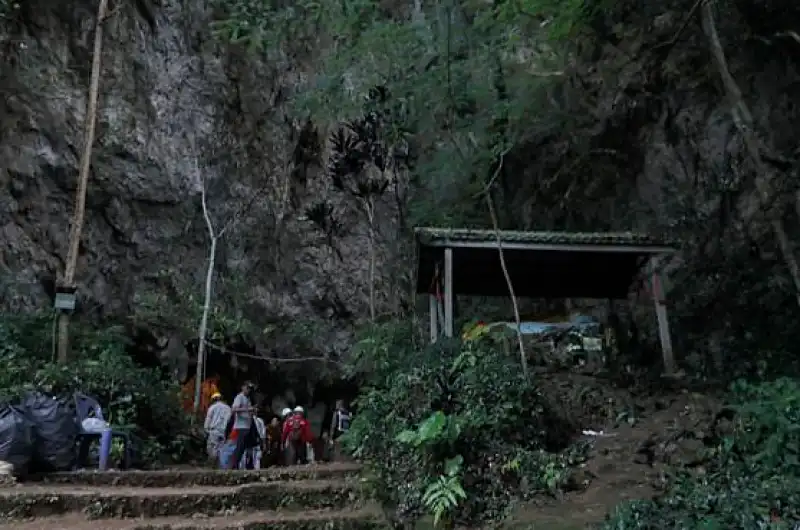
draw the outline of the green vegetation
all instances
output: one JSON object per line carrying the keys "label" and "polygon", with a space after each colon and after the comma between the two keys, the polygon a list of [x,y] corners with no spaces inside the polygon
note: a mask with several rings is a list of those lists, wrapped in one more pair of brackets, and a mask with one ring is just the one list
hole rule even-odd
{"label": "green vegetation", "polygon": [[[221,41],[273,67],[276,79],[291,70],[290,105],[294,117],[330,133],[323,165],[332,185],[360,206],[370,233],[370,269],[376,268],[374,203],[395,192],[401,236],[411,224],[486,227],[490,221],[483,195],[498,201],[499,227],[597,231],[633,227],[632,219],[652,218],[654,230],[678,235],[686,244],[671,294],[677,346],[692,377],[730,381],[743,377],[756,383],[736,383],[730,392],[729,428],[709,434],[710,459],[699,469],[677,471],[667,491],[656,500],[620,506],[603,526],[603,530],[790,528],[800,520],[800,388],[796,379],[769,379],[798,371],[797,284],[786,278],[794,267],[766,234],[785,210],[770,219],[740,206],[754,197],[746,156],[737,152],[723,169],[705,167],[709,160],[682,161],[662,170],[663,212],[638,211],[627,190],[639,186],[647,151],[641,125],[659,122],[658,132],[674,153],[707,150],[708,125],[697,125],[697,138],[680,138],[693,130],[670,122],[695,119],[686,108],[700,105],[706,124],[718,80],[700,45],[706,38],[691,18],[694,1],[670,6],[667,14],[649,7],[588,0],[421,1],[400,3],[370,0],[267,2],[256,0],[215,0],[213,31]],[[377,495],[402,523],[428,516],[443,527],[501,521],[517,502],[537,493],[558,494],[569,482],[570,470],[583,456],[582,447],[564,448],[572,429],[552,412],[536,381],[523,378],[516,360],[489,335],[476,342],[423,345],[405,312],[395,321],[371,326],[359,340],[350,368],[364,387],[346,447],[370,465]],[[82,389],[107,403],[113,423],[136,431],[155,450],[185,456],[187,425],[177,402],[177,388],[132,362],[117,331],[85,332],[75,339],[76,361],[67,368],[51,364],[49,319],[5,319],[0,322],[0,358],[7,367],[0,377],[0,396],[13,397],[31,386],[62,393]],[[141,291],[133,320],[191,334],[200,315],[196,286],[161,285],[158,292]],[[733,45],[742,36],[752,40],[739,48],[757,50],[756,41],[775,43],[786,28],[758,29],[759,19],[728,3],[720,3],[720,31]],[[235,299],[216,304],[208,338],[220,342],[232,335],[267,335],[276,327],[244,320]],[[320,202],[303,213],[322,230],[333,251],[342,231],[329,204]],[[295,337],[297,350],[307,349],[316,331],[303,322],[276,333]],[[758,146],[776,167],[796,159],[796,153]],[[369,299],[373,325],[383,314],[372,270]],[[773,184],[774,203],[786,208],[796,202],[795,192]],[[663,13],[676,20],[656,38],[647,36]],[[636,332],[626,338],[642,340],[629,350],[645,358],[647,339]],[[602,50],[633,35],[636,40],[607,57]],[[701,102],[675,103],[673,95],[702,93]],[[623,352],[618,366],[634,371],[637,360]],[[685,41],[690,43],[682,58],[666,58]],[[0,2],[2,17],[17,3]],[[623,20],[615,10],[636,11]]]}
{"label": "green vegetation", "polygon": [[[424,347],[408,326],[385,325],[372,328],[360,339],[352,364],[353,375],[366,384],[356,404],[359,412],[344,443],[347,449],[370,465],[376,494],[403,524],[431,516],[438,528],[502,522],[518,502],[537,494],[556,495],[572,487],[572,470],[585,459],[584,446],[566,447],[572,428],[556,415],[533,381],[524,380],[515,357],[507,354],[492,334],[471,342],[450,341]],[[672,469],[667,490],[654,501],[638,501],[617,507],[599,530],[703,530],[741,528],[793,529],[800,518],[800,382],[785,378],[756,384],[740,381],[731,386],[728,405],[719,412],[704,441],[708,453],[701,467]]]}
{"label": "green vegetation", "polygon": [[755,385],[740,382],[734,385],[730,395],[732,402],[728,410],[730,421],[728,430],[719,434],[711,460],[702,471],[682,474],[666,494],[651,502],[638,502],[623,506],[602,526],[602,530],[642,530],[646,529],[677,530],[708,530],[768,528],[776,530],[796,528],[800,521],[800,384],[794,379],[780,379],[774,382]]}
{"label": "green vegetation", "polygon": [[3,367],[0,377],[0,400],[13,400],[30,389],[68,396],[77,391],[96,397],[104,407],[104,414],[115,428],[128,431],[136,437],[140,444],[138,448],[143,464],[152,465],[186,460],[197,447],[190,433],[190,423],[181,406],[178,386],[163,379],[158,370],[139,367],[126,350],[128,342],[122,330],[113,328],[103,330],[79,329],[73,340],[74,359],[66,366],[54,362],[52,316],[18,317],[3,315],[0,319],[0,361]]}
{"label": "green vegetation", "polygon": [[[244,0],[218,0],[214,30],[220,39],[273,64],[278,72],[290,66],[306,80],[290,87],[293,112],[325,127],[343,124],[329,141],[335,162],[344,160],[352,175],[380,172],[409,193],[400,199],[400,219],[411,225],[486,227],[490,220],[482,195],[487,191],[498,203],[499,227],[596,231],[630,226],[645,213],[628,204],[623,188],[637,186],[644,151],[625,145],[640,142],[642,124],[685,110],[672,107],[662,88],[715,93],[709,64],[697,59],[697,44],[706,38],[691,20],[697,6],[688,1],[665,9],[587,1],[511,0],[499,2],[460,0],[397,3],[360,0],[327,3],[307,0],[290,4]],[[378,494],[403,520],[431,514],[442,526],[500,520],[514,501],[533,491],[557,491],[566,479],[571,456],[553,452],[544,432],[558,427],[534,383],[520,379],[518,366],[488,337],[478,343],[422,347],[404,324],[375,327],[360,343],[355,367],[367,382],[349,442],[352,451],[373,465]],[[762,257],[774,254],[773,243],[753,234],[769,231],[763,219],[739,215],[731,205],[752,191],[731,168],[708,168],[699,161],[684,170],[695,182],[689,192],[681,178],[663,177],[665,204],[655,228],[681,237],[689,248],[674,281],[672,314],[680,331],[684,361],[694,377],[730,381],[741,377],[762,381],[777,374],[797,373],[796,293],[786,286],[788,262]],[[753,385],[738,383],[732,391],[733,430],[710,441],[714,457],[702,471],[681,472],[659,500],[621,507],[604,529],[787,528],[798,520],[797,418],[800,393],[794,380]],[[740,20],[756,20],[722,3],[720,29],[734,43],[743,34],[767,32]],[[641,63],[620,77],[619,58],[612,53],[606,64],[597,60],[603,46],[633,39],[637,45],[619,48],[626,64]],[[662,14],[675,18],[670,31],[651,37],[646,29]],[[330,209],[320,204],[309,217],[323,227],[331,227]],[[639,343],[617,360],[628,369],[640,362]],[[685,39],[694,48],[667,60]],[[665,137],[689,131],[664,124]],[[704,145],[706,130],[685,145]],[[719,331],[709,349],[709,329]]]}
{"label": "green vegetation", "polygon": [[429,514],[441,525],[472,524],[502,520],[516,501],[537,492],[556,492],[567,478],[567,469],[580,455],[576,449],[560,454],[553,450],[566,445],[570,432],[553,414],[533,383],[522,377],[515,357],[504,354],[493,339],[465,344],[456,341],[428,346],[414,346],[414,338],[408,326],[385,325],[374,329],[360,341],[354,360],[354,375],[361,377],[365,387],[356,404],[358,413],[344,442],[351,452],[371,464],[377,496],[394,511],[398,521],[408,522]]}
{"label": "green vegetation", "polygon": [[[381,115],[380,139],[386,158],[385,168],[393,172],[393,178],[413,184],[403,206],[409,209],[410,223],[455,226],[463,223],[486,224],[485,212],[475,197],[484,189],[502,157],[538,133],[570,119],[546,103],[554,79],[561,79],[574,47],[566,38],[576,38],[600,5],[577,0],[561,3],[545,0],[508,1],[495,4],[468,0],[395,5],[368,0],[347,0],[343,2],[302,1],[277,7],[275,3],[244,0],[218,0],[218,19],[214,25],[217,36],[277,65],[302,65],[309,74],[309,82],[294,87],[292,104],[297,115],[322,123],[348,122],[374,112]],[[414,163],[408,167],[397,162],[411,153]]]}

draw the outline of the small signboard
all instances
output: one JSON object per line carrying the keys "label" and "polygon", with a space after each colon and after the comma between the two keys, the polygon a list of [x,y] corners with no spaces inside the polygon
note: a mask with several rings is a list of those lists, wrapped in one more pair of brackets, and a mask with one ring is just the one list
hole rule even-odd
{"label": "small signboard", "polygon": [[76,295],[74,292],[70,293],[60,292],[55,294],[54,306],[55,310],[65,312],[71,312],[75,310],[76,306]]}

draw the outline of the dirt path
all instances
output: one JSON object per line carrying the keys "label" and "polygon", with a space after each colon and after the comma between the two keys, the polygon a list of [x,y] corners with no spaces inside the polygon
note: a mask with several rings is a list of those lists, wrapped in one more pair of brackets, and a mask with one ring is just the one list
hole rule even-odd
{"label": "dirt path", "polygon": [[[603,434],[585,437],[591,444],[588,461],[573,476],[577,490],[566,494],[563,499],[531,503],[521,508],[509,523],[509,528],[529,528],[534,525],[537,530],[573,530],[601,522],[609,511],[624,501],[650,498],[662,491],[666,483],[665,471],[670,467],[694,464],[702,458],[703,440],[709,433],[720,402],[713,397],[682,390],[661,393],[650,396],[612,388],[583,376],[571,377],[567,375],[553,386],[573,395],[556,398],[571,408],[571,413],[584,423],[585,427]],[[575,398],[575,393],[584,393],[580,398]]]}

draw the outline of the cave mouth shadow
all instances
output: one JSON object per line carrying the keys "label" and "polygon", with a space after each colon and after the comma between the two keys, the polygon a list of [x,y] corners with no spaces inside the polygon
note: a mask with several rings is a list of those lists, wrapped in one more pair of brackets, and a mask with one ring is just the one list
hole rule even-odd
{"label": "cave mouth shadow", "polygon": [[[208,347],[205,373],[207,378],[216,377],[218,389],[226,402],[231,403],[245,381],[252,381],[256,386],[255,401],[263,410],[261,417],[268,422],[285,406],[292,408],[299,405],[314,413],[313,424],[319,435],[331,424],[336,400],[343,399],[350,407],[359,394],[361,387],[358,380],[345,377],[340,371],[319,370],[318,366],[312,364],[288,363],[278,363],[259,357],[257,349],[242,338],[223,341],[220,348]],[[128,352],[140,366],[159,370],[163,380],[175,380],[183,386],[195,376],[197,365],[197,339],[184,342],[187,363],[184,377],[178,379],[178,371],[169,365],[176,361],[163,359],[164,345],[151,330],[136,329],[129,332],[130,343]],[[236,357],[230,353],[236,352],[242,354]]]}
{"label": "cave mouth shadow", "polygon": [[[309,412],[314,411],[314,424],[320,423],[320,407],[323,409],[319,435],[331,423],[336,400],[342,399],[350,406],[359,394],[360,388],[358,381],[347,378],[340,372],[321,371],[313,365],[301,365],[297,363],[280,363],[259,357],[255,347],[241,340],[224,343],[227,352],[209,347],[206,364],[206,377],[217,377],[219,391],[229,404],[247,380],[256,384],[254,403],[263,410],[260,417],[268,422],[280,413],[280,409],[284,406],[291,408],[301,405]],[[186,344],[190,360],[197,357],[196,340]],[[196,371],[196,362],[190,361],[187,376],[182,384],[191,379]],[[232,361],[231,351],[243,354]]]}

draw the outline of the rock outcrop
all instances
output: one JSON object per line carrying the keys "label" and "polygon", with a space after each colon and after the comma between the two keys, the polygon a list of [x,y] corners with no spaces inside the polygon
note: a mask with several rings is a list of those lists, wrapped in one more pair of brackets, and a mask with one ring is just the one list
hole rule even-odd
{"label": "rock outcrop", "polygon": [[[260,330],[268,324],[300,322],[317,326],[310,334],[321,351],[339,351],[346,347],[352,320],[367,314],[367,232],[354,205],[331,191],[319,161],[326,135],[311,125],[292,121],[283,104],[301,71],[243,59],[235,51],[220,48],[210,32],[210,12],[203,2],[166,0],[153,7],[119,3],[105,23],[97,136],[92,163],[85,228],[78,267],[80,313],[90,316],[137,316],[147,300],[154,300],[165,314],[191,314],[201,297],[209,240],[201,206],[201,190],[206,186],[211,216],[219,229],[256,196],[221,242],[217,258],[218,300],[237,299],[236,308],[226,307],[233,318],[248,317]],[[51,3],[35,0],[24,2],[4,28],[0,42],[3,48],[0,165],[0,309],[27,310],[50,308],[55,280],[63,271],[81,151],[96,6],[90,2]],[[333,252],[320,230],[303,213],[323,199],[334,205],[347,232]],[[389,207],[380,209],[380,226],[391,227],[393,216]]]}

